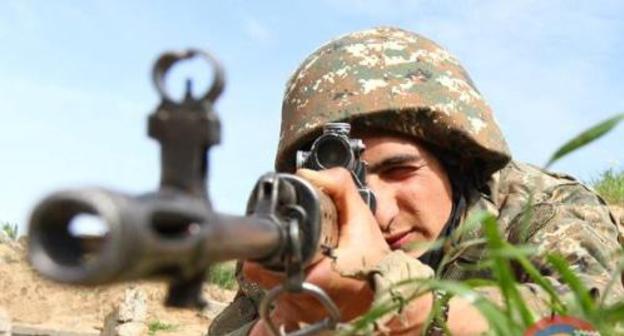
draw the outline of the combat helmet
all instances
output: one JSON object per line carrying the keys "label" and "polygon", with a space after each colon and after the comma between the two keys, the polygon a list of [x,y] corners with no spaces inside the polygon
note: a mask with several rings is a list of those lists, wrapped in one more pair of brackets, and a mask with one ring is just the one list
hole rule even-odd
{"label": "combat helmet", "polygon": [[387,27],[380,27],[346,35],[333,40],[321,47],[309,56],[294,73],[287,84],[283,101],[281,130],[276,160],[276,170],[290,172],[295,170],[295,153],[319,135],[323,125],[329,122],[344,121],[352,122],[355,128],[368,128],[388,131],[414,137],[453,153],[465,164],[485,178],[503,167],[510,159],[510,154],[504,138],[493,117],[491,110],[459,62],[444,49],[425,37],[402,29]]}

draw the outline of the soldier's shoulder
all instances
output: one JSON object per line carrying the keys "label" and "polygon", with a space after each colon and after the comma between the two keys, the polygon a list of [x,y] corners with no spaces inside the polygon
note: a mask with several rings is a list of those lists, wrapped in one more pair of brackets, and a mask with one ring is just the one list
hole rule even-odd
{"label": "soldier's shoulder", "polygon": [[576,178],[568,174],[559,172],[549,171],[531,164],[521,162],[513,160],[499,172],[496,190],[496,192],[504,198],[514,194],[518,194],[523,195],[527,199],[530,195],[534,203],[548,202],[549,203],[583,203],[600,204],[605,205],[606,203],[592,188]]}
{"label": "soldier's shoulder", "polygon": [[506,229],[511,229],[516,221],[520,220],[525,211],[530,207],[535,229],[559,216],[554,215],[558,213],[580,214],[585,213],[589,219],[595,217],[604,222],[617,223],[616,219],[603,198],[590,187],[568,174],[549,171],[529,164],[516,161],[512,161],[494,176],[491,187],[494,206],[498,211],[499,222]]}
{"label": "soldier's shoulder", "polygon": [[530,164],[513,161],[498,173],[496,189],[500,217],[510,232],[520,226],[513,224],[517,221],[522,222],[520,217],[530,205],[533,229],[537,230],[548,222],[567,220],[573,217],[581,219],[585,222],[591,222],[595,224],[597,230],[604,230],[610,232],[604,235],[612,236],[614,229],[619,232],[615,233],[620,244],[624,243],[620,220],[614,211],[600,195],[587,185],[568,174],[548,171]]}
{"label": "soldier's shoulder", "polygon": [[528,163],[512,160],[499,172],[500,175],[501,185],[516,183],[531,184],[529,185],[546,187],[555,185],[568,184],[579,184],[580,182],[574,177],[565,173],[550,171]]}

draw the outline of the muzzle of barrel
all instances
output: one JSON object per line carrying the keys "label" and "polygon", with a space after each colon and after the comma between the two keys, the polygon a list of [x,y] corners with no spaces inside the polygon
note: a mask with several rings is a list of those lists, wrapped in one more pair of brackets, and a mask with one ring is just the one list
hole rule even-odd
{"label": "muzzle of barrel", "polygon": [[[57,192],[49,196],[36,206],[31,217],[29,229],[29,257],[34,268],[44,275],[60,282],[89,285],[95,285],[162,275],[174,278],[188,278],[207,268],[213,257],[206,258],[204,250],[215,230],[210,222],[213,217],[209,205],[205,200],[189,197],[176,193],[160,193],[133,197],[102,189],[93,188]],[[82,214],[97,218],[105,227],[104,233],[97,236],[83,235],[72,233],[72,222]]]}
{"label": "muzzle of barrel", "polygon": [[[103,189],[93,188],[57,192],[47,197],[35,207],[31,217],[29,229],[29,256],[31,263],[37,271],[47,277],[60,282],[87,285],[95,285],[146,278],[161,277],[179,281],[196,278],[213,263],[236,259],[249,259],[264,258],[279,252],[284,242],[282,230],[271,218],[262,218],[251,216],[230,216],[213,212],[207,200],[172,191],[166,191],[134,197]],[[82,215],[90,216],[106,227],[100,235],[78,234],[72,231],[72,223]]]}
{"label": "muzzle of barrel", "polygon": [[[101,189],[81,189],[57,192],[49,196],[37,205],[31,216],[28,235],[29,239],[29,258],[35,269],[44,275],[57,281],[80,284],[95,284],[104,283],[115,277],[125,266],[123,262],[125,256],[131,255],[131,248],[124,243],[124,237],[132,236],[128,228],[122,225],[126,215],[123,210],[125,204],[133,201],[126,196]],[[99,236],[83,236],[72,234],[70,225],[79,215],[86,215],[97,217],[106,227],[105,233]]]}

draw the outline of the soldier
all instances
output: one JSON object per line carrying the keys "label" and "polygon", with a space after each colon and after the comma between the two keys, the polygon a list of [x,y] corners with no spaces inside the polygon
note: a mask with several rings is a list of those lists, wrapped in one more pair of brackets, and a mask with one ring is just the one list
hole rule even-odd
{"label": "soldier", "polygon": [[[305,60],[288,82],[283,102],[281,133],[276,161],[277,171],[295,172],[295,152],[306,148],[328,122],[346,121],[351,123],[355,135],[367,145],[362,158],[368,162],[367,183],[377,196],[377,211],[373,214],[361,199],[348,172],[340,167],[322,171],[300,170],[296,172],[328,194],[337,206],[341,235],[333,258],[326,258],[306,269],[306,279],[324,289],[339,307],[345,322],[365,313],[376,302],[387,299],[390,286],[406,279],[435,277],[457,280],[492,276],[486,271],[469,268],[484,257],[484,244],[468,246],[444,267],[437,269],[446,250],[483,235],[479,227],[458,234],[442,248],[426,251],[410,248],[414,243],[431,241],[450,236],[470,215],[480,211],[489,212],[497,218],[500,231],[510,243],[536,245],[537,255],[532,261],[563,295],[568,290],[542,256],[548,251],[564,255],[594,295],[600,296],[616,267],[615,255],[619,249],[617,224],[602,199],[586,187],[567,175],[555,174],[512,160],[506,143],[488,105],[458,61],[444,49],[422,36],[400,29],[383,27],[354,33],[338,38],[321,47]],[[265,335],[267,330],[257,314],[258,290],[251,282],[267,289],[281,282],[279,276],[249,262],[243,265],[244,280],[235,302],[213,322],[210,334]],[[438,293],[429,293],[411,301],[401,310],[391,312],[376,322],[375,327],[380,333],[413,335],[422,332],[434,301],[442,299]],[[297,330],[301,322],[312,323],[324,317],[326,311],[312,298],[288,295],[279,299],[272,311],[272,321],[289,331]],[[446,323],[454,335],[478,334],[488,329],[488,322],[471,303],[458,296],[443,303]],[[521,294],[536,314],[547,315],[548,296],[518,269]],[[497,303],[502,299],[495,288],[483,288],[482,292]],[[608,297],[612,301],[623,296],[624,291],[618,282]],[[524,210],[529,201],[533,204],[529,225],[523,225]],[[441,328],[432,322],[427,333],[440,334]],[[405,295],[403,291],[394,289],[392,295]]]}

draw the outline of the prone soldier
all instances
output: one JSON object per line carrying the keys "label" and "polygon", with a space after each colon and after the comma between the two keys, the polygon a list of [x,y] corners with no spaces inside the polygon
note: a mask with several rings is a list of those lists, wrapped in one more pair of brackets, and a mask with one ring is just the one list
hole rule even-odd
{"label": "prone soldier", "polygon": [[[616,252],[620,249],[616,220],[600,197],[570,176],[552,173],[514,160],[489,107],[460,63],[450,53],[427,38],[402,29],[381,27],[349,34],[329,42],[311,54],[294,73],[287,84],[283,102],[280,140],[275,164],[278,171],[294,173],[308,180],[332,198],[338,212],[339,242],[331,257],[323,258],[306,269],[306,280],[326,290],[339,309],[344,322],[362,315],[377,302],[387,299],[388,289],[404,280],[436,278],[457,280],[493,276],[486,271],[472,267],[485,257],[484,244],[470,245],[441,268],[440,261],[449,249],[483,236],[481,229],[471,229],[452,235],[473,214],[484,211],[496,217],[500,231],[511,244],[533,244],[537,252],[532,261],[562,295],[569,290],[544,258],[546,252],[563,255],[593,295],[601,297],[616,267]],[[296,169],[296,151],[308,149],[326,123],[350,122],[354,135],[366,144],[361,158],[367,162],[366,182],[377,198],[374,212],[365,204],[351,175],[343,167],[319,171]],[[234,302],[211,325],[209,335],[264,335],[267,331],[264,321],[259,320],[257,305],[265,290],[282,281],[280,275],[251,262],[244,262],[239,275],[240,290]],[[434,302],[442,297],[436,293],[429,293],[412,300],[402,309],[390,312],[376,322],[376,332],[413,335],[422,332]],[[302,323],[315,323],[327,313],[313,298],[287,294],[278,299],[271,312],[272,322],[288,331],[297,330]],[[471,335],[487,331],[488,323],[471,302],[458,296],[443,302],[446,322],[453,335]],[[518,290],[534,312],[542,316],[549,315],[547,294],[517,269],[522,284]],[[411,247],[446,237],[454,238],[442,247],[427,249]],[[624,297],[622,284],[617,282],[606,299],[612,302]],[[479,291],[496,302],[502,300],[498,289],[485,287]],[[530,201],[532,214],[528,226],[524,226],[524,210]],[[440,335],[441,328],[433,322],[425,332]],[[408,295],[399,290],[393,290],[392,295]]]}

